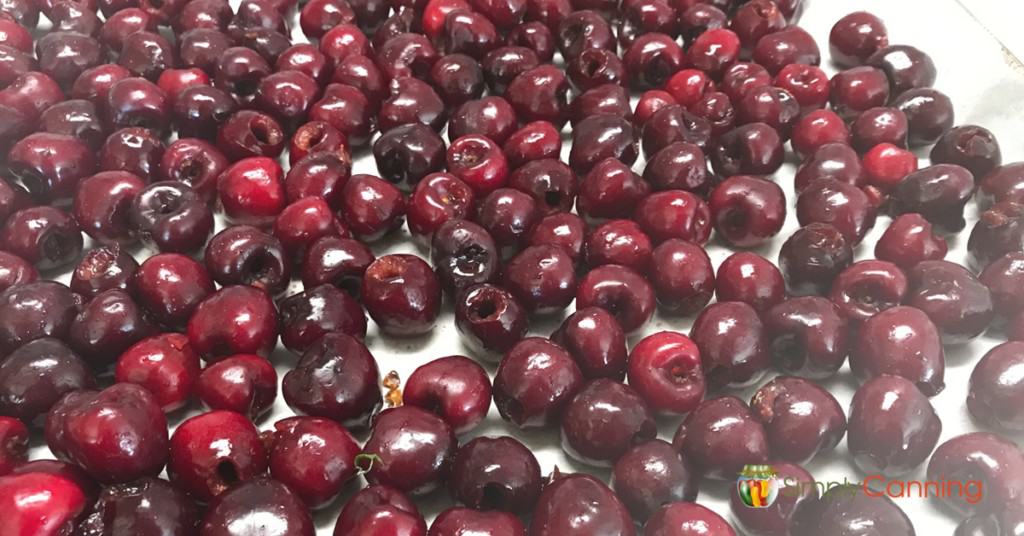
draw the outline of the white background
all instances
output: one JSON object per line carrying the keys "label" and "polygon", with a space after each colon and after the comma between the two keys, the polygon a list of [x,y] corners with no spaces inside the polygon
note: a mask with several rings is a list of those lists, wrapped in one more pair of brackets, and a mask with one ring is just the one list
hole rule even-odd
{"label": "white background", "polygon": [[[1001,142],[1004,163],[1024,159],[1024,66],[1013,56],[1024,57],[1024,32],[1019,31],[1020,20],[1024,20],[1024,3],[1013,0],[810,0],[801,24],[813,34],[822,50],[824,69],[835,72],[828,60],[827,34],[835,21],[850,11],[867,10],[879,15],[888,26],[891,44],[914,44],[931,55],[939,70],[936,87],[950,95],[956,107],[957,124],[974,123],[990,128]],[[427,336],[411,339],[381,338],[372,322],[366,340],[384,372],[396,369],[404,379],[419,365],[442,356],[467,352],[458,341],[450,306],[446,307],[434,331]],[[965,408],[966,383],[974,364],[990,347],[1001,342],[999,338],[986,336],[967,345],[947,348],[946,390],[931,400],[943,421],[942,441],[976,428]],[[589,471],[607,479],[608,471],[584,466],[569,459],[559,447],[557,431],[522,433],[506,425],[493,408],[487,421],[471,435],[513,435],[533,448],[546,474],[557,465],[562,471]],[[925,499],[910,498],[897,501],[912,519],[919,534],[951,534],[958,521]],[[820,456],[806,467],[820,481],[858,480],[862,477],[850,461],[844,440],[835,452]],[[796,162],[790,153],[786,165],[774,176],[789,196],[789,212],[785,229],[773,242],[755,251],[775,261],[782,242],[798,227],[793,209],[792,177]],[[727,498],[729,483],[703,482],[698,500],[731,520]],[[845,366],[840,374],[825,384],[847,409],[856,385]],[[331,535],[336,516],[349,493],[316,514],[319,535]],[[688,332],[693,318],[656,317],[643,333],[665,330]],[[963,261],[968,233],[977,217],[973,202],[968,208],[968,228],[958,237],[951,237],[949,259]],[[426,252],[418,249],[403,234],[373,247],[378,255],[388,252],[414,252],[426,257]],[[857,259],[872,258],[874,243],[887,226],[890,218],[882,217],[857,252]],[[419,500],[428,519],[449,505],[445,492]],[[282,378],[298,359],[280,347],[272,358]],[[257,424],[267,430],[275,420],[293,414],[280,396],[271,414]],[[376,173],[372,157],[364,152],[357,155],[353,173]],[[531,334],[547,336],[558,325],[560,319],[547,319],[531,325]],[[716,266],[732,252],[713,239],[707,249]],[[679,419],[663,420],[660,437],[670,440]],[[52,457],[37,437],[32,452],[32,459]],[[173,424],[202,410],[195,406],[170,418]],[[732,393],[748,400],[754,389]],[[296,23],[292,33],[297,40],[304,40]],[[293,284],[288,293],[301,291],[301,284]],[[906,478],[923,477],[924,468]],[[643,334],[630,337],[631,347]],[[642,171],[642,156],[634,168]],[[918,154],[926,159],[927,149]]]}

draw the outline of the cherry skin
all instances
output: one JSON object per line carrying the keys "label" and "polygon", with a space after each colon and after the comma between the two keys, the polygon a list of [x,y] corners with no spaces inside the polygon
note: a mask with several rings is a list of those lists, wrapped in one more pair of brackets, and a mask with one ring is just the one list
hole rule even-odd
{"label": "cherry skin", "polygon": [[789,292],[793,295],[822,295],[827,294],[837,276],[852,264],[854,255],[852,246],[841,232],[831,224],[823,223],[811,223],[795,231],[783,244],[779,254],[779,267],[786,281]]}
{"label": "cherry skin", "polygon": [[551,340],[565,348],[573,357],[585,377],[590,378],[605,377],[621,381],[624,377],[628,360],[625,332],[612,314],[600,307],[588,307],[579,309],[567,318],[551,336]]}
{"label": "cherry skin", "polygon": [[611,490],[601,481],[591,476],[583,474],[571,474],[555,480],[545,487],[538,501],[531,523],[530,534],[534,536],[550,536],[570,534],[574,531],[581,531],[587,534],[615,534],[623,536],[635,536],[634,523],[627,509]]}
{"label": "cherry skin", "polygon": [[719,301],[734,301],[747,303],[759,311],[764,311],[784,300],[786,296],[785,285],[781,272],[768,260],[756,254],[747,252],[738,252],[726,258],[719,267],[716,277],[716,293]]}
{"label": "cherry skin", "polygon": [[818,296],[807,296],[788,299],[773,307],[763,315],[774,366],[785,372],[811,378],[824,378],[832,375],[845,363],[849,348],[848,321],[839,308],[829,300]]}
{"label": "cherry skin", "polygon": [[43,473],[28,473],[24,474],[0,477],[0,513],[4,514],[6,528],[19,535],[57,536],[71,533],[79,516],[86,511],[88,499],[81,487],[71,480],[60,476]]}
{"label": "cherry skin", "polygon": [[935,324],[945,344],[962,344],[979,336],[987,329],[995,316],[991,291],[969,270],[948,260],[921,261],[908,271],[908,291],[905,303],[923,310]]}
{"label": "cherry skin", "polygon": [[160,472],[167,460],[168,438],[166,419],[156,398],[141,386],[129,383],[119,383],[102,391],[80,391],[67,395],[51,409],[47,417],[45,432],[47,443],[57,456],[81,466],[96,480],[107,483],[126,482],[145,476],[154,476]]}
{"label": "cherry skin", "polygon": [[688,462],[670,443],[656,439],[635,445],[615,463],[611,478],[610,486],[636,519],[645,520],[662,505],[675,501],[694,500],[697,495],[698,481],[696,473]]}
{"label": "cherry skin", "polygon": [[214,536],[240,536],[267,526],[277,527],[285,533],[300,536],[315,536],[315,527],[311,514],[299,495],[284,484],[266,476],[258,476],[252,479],[239,482],[218,495],[211,503],[205,515],[200,529],[202,533]]}
{"label": "cherry skin", "polygon": [[645,526],[644,536],[698,536],[702,533],[726,536],[735,536],[735,532],[727,521],[710,509],[693,502],[682,501],[672,503],[662,507],[651,516]]}
{"label": "cherry skin", "polygon": [[143,339],[126,350],[118,359],[115,375],[116,381],[120,383],[133,383],[143,386],[155,396],[162,409],[166,412],[172,412],[186,405],[190,400],[200,378],[200,369],[199,356],[189,346],[187,336],[175,333],[167,333]]}
{"label": "cherry skin", "polygon": [[815,487],[813,476],[799,465],[783,462],[772,462],[771,468],[781,480],[779,495],[771,505],[764,508],[752,508],[745,503],[739,493],[738,487],[730,490],[730,508],[738,526],[751,536],[776,536],[789,533],[798,521],[798,516],[804,511],[813,507],[819,497],[820,491]]}
{"label": "cherry skin", "polygon": [[356,474],[356,457],[359,453],[359,445],[349,432],[342,426],[330,420],[312,417],[289,417],[275,423],[271,439],[272,445],[269,449],[269,465],[271,476],[292,488],[311,509],[324,505],[333,499]]}
{"label": "cherry skin", "polygon": [[95,388],[96,381],[91,368],[68,347],[54,338],[40,338],[23,345],[6,356],[0,367],[0,414],[17,418],[31,425],[42,425],[47,412],[67,393],[78,390]]}
{"label": "cherry skin", "polygon": [[3,416],[0,420],[0,476],[4,476],[10,473],[18,466],[28,462],[29,431],[25,424],[16,418]]}
{"label": "cherry skin", "polygon": [[528,311],[544,314],[561,310],[570,304],[576,295],[577,283],[573,260],[564,248],[553,245],[539,245],[525,248],[506,265],[502,275],[503,286],[513,294]]}
{"label": "cherry skin", "polygon": [[0,295],[0,353],[6,355],[30,341],[45,337],[53,337],[63,340],[69,340],[71,327],[83,304],[81,297],[74,294],[67,286],[51,281],[37,281],[11,287]]}
{"label": "cherry skin", "polygon": [[934,232],[932,224],[919,214],[913,213],[907,213],[895,218],[876,244],[874,253],[876,258],[891,262],[904,269],[909,269],[920,262],[928,260],[940,260],[944,258],[949,250],[946,240]]}
{"label": "cherry skin", "polygon": [[1024,464],[1024,455],[1017,444],[997,434],[982,432],[974,432],[953,437],[938,446],[929,461],[926,473],[928,478],[961,478],[980,481],[981,489],[988,490],[978,501],[967,502],[968,496],[942,498],[942,504],[960,515],[969,515],[1003,509],[1021,498],[1020,488],[1021,468]]}
{"label": "cherry skin", "polygon": [[675,314],[694,314],[703,309],[713,296],[715,287],[715,276],[711,261],[704,249],[700,245],[680,239],[669,239],[657,246],[652,253],[651,269],[648,275],[654,288],[656,297],[661,307]]}
{"label": "cherry skin", "polygon": [[990,291],[995,311],[999,316],[1010,317],[1024,309],[1022,293],[1024,289],[1022,277],[1024,273],[1024,252],[1011,252],[996,260],[987,267],[979,277],[981,282],[985,284]]}
{"label": "cherry skin", "polygon": [[198,529],[200,515],[192,498],[165,480],[151,477],[146,477],[130,483],[113,485],[103,489],[88,515],[79,523],[79,531],[90,534],[104,534],[123,528],[137,534],[187,534]]}
{"label": "cherry skin", "polygon": [[631,446],[654,438],[657,434],[656,424],[645,401],[630,386],[605,378],[598,378],[584,385],[566,408],[561,427],[562,447],[571,457],[592,465],[608,466],[624,454]]}
{"label": "cherry skin", "polygon": [[855,263],[840,273],[835,279],[829,297],[840,309],[847,318],[854,322],[864,322],[880,312],[901,304],[907,295],[909,283],[905,273],[894,264],[876,260],[866,260]]}
{"label": "cherry skin", "polygon": [[491,395],[490,379],[482,367],[467,357],[455,355],[437,359],[417,368],[409,377],[404,388],[404,403],[433,411],[442,417],[458,436],[473,429],[482,421],[490,407]]}
{"label": "cherry skin", "polygon": [[255,421],[270,411],[277,394],[277,374],[271,363],[262,357],[250,354],[237,354],[211,364],[201,371],[195,386],[195,395],[207,407],[213,410],[226,410],[242,414]]}
{"label": "cherry skin", "polygon": [[227,355],[239,353],[253,353],[264,356],[269,355],[277,341],[278,331],[278,317],[276,309],[269,296],[263,291],[247,285],[237,285],[223,288],[199,304],[189,321],[187,328],[190,344],[207,362],[213,362]]}
{"label": "cherry skin", "polygon": [[443,223],[434,234],[431,244],[431,260],[440,283],[446,292],[451,293],[462,290],[476,284],[485,283],[495,279],[500,268],[500,256],[495,243],[489,232],[478,224],[465,220],[455,219]]}
{"label": "cherry skin", "polygon": [[765,463],[769,455],[768,435],[761,422],[743,401],[733,396],[725,396],[704,401],[688,415],[678,429],[672,441],[674,447],[706,478],[728,480],[734,479],[745,465]]}
{"label": "cherry skin", "polygon": [[902,376],[915,383],[926,396],[934,396],[944,389],[945,358],[938,331],[924,312],[909,306],[897,306],[883,311],[866,320],[861,328],[861,335],[855,342],[850,361],[852,370],[857,377],[865,379],[884,374],[892,374]]}
{"label": "cherry skin", "polygon": [[214,292],[214,284],[203,265],[184,255],[173,253],[166,253],[152,256],[141,264],[129,284],[137,300],[159,324],[170,327],[180,328],[185,326],[200,303]]}
{"label": "cherry skin", "polygon": [[441,295],[441,290],[437,277],[426,262],[413,255],[396,254],[380,257],[367,267],[361,286],[361,296],[369,314],[383,331],[393,335],[408,336],[424,334],[432,329],[439,314]]}
{"label": "cherry skin", "polygon": [[69,342],[76,352],[100,370],[112,364],[118,355],[136,342],[154,333],[154,326],[150,323],[143,310],[127,291],[120,289],[112,289],[99,294],[84,306],[72,325],[69,334]]}
{"label": "cherry skin", "polygon": [[763,386],[753,395],[750,405],[752,410],[764,424],[773,458],[798,463],[807,463],[820,453],[831,450],[837,446],[846,431],[847,423],[843,409],[831,394],[810,381],[799,377],[779,376]]}
{"label": "cherry skin", "polygon": [[849,425],[849,447],[855,463],[863,472],[891,476],[903,474],[913,470],[929,456],[937,443],[942,427],[941,421],[925,395],[920,392],[912,382],[899,376],[881,375],[868,381],[857,390],[851,403]]}
{"label": "cherry skin", "polygon": [[403,492],[391,487],[377,484],[363,488],[348,501],[338,517],[334,532],[334,536],[344,536],[355,533],[380,531],[386,534],[398,536],[427,536],[427,526],[416,506]]}
{"label": "cherry skin", "polygon": [[709,204],[715,228],[719,236],[736,247],[752,247],[762,243],[778,233],[781,229],[786,217],[785,195],[777,184],[760,178],[744,176],[734,176],[722,182],[713,190],[709,199]]}
{"label": "cherry skin", "polygon": [[283,245],[276,237],[255,227],[244,225],[236,225],[225,229],[214,236],[207,245],[204,255],[204,260],[208,272],[214,280],[224,286],[237,285],[248,285],[271,294],[279,293],[288,285],[291,264],[287,258]]}
{"label": "cherry skin", "polygon": [[912,522],[894,501],[887,496],[873,497],[861,492],[863,488],[858,485],[840,485],[827,490],[818,501],[810,504],[797,518],[792,530],[799,534],[840,534],[844,532],[855,533],[867,524],[888,535],[901,536],[909,536],[915,534]]}
{"label": "cherry skin", "polygon": [[717,390],[726,386],[745,386],[756,382],[770,365],[770,360],[764,328],[755,309],[743,302],[717,302],[704,310],[696,319],[690,333],[690,338],[698,345],[709,390]]}
{"label": "cherry skin", "polygon": [[451,459],[457,447],[457,440],[451,427],[437,415],[414,406],[403,406],[385,410],[375,419],[373,430],[363,449],[363,454],[376,455],[376,461],[365,475],[370,483],[387,485],[411,494],[424,494],[439,487],[450,471]]}
{"label": "cherry skin", "polygon": [[323,284],[279,301],[279,309],[281,325],[281,339],[286,348],[296,353],[303,353],[326,333],[338,331],[360,338],[365,337],[367,324],[363,309],[351,295],[333,285]]}
{"label": "cherry skin", "polygon": [[634,346],[630,354],[628,371],[629,383],[654,411],[665,414],[684,415],[696,408],[704,396],[706,388],[704,375],[698,347],[694,342],[684,335],[669,331],[662,331],[646,337]]}
{"label": "cherry skin", "polygon": [[463,343],[482,359],[495,362],[515,344],[525,336],[529,326],[526,310],[512,294],[502,288],[489,284],[481,284],[468,287],[461,293],[455,306],[455,322]]}
{"label": "cherry skin", "polygon": [[554,424],[564,409],[583,384],[583,375],[569,354],[561,347],[545,339],[529,336],[512,347],[501,361],[494,380],[493,390],[495,402],[502,417],[521,428],[539,428]]}
{"label": "cherry skin", "polygon": [[1021,355],[1020,351],[1024,346],[1024,342],[1014,341],[996,346],[983,356],[972,372],[967,400],[967,406],[972,416],[979,422],[1007,431],[1021,430],[1024,426],[1017,412],[1013,411],[1014,401],[1019,399],[1022,393],[1022,384],[1013,377],[1011,371],[1018,365]]}
{"label": "cherry skin", "polygon": [[497,510],[521,515],[531,511],[535,506],[542,487],[540,466],[532,452],[524,445],[512,437],[505,436],[496,438],[484,437],[475,438],[458,449],[452,461],[452,470],[448,485],[449,491],[453,498],[470,507],[483,510]]}
{"label": "cherry skin", "polygon": [[435,519],[430,528],[429,536],[458,536],[462,534],[475,532],[497,536],[526,536],[526,529],[522,522],[515,516],[506,512],[492,511],[483,512],[468,508],[453,507],[441,512]]}
{"label": "cherry skin", "polygon": [[223,493],[236,483],[256,477],[267,470],[267,453],[254,425],[243,415],[228,411],[213,411],[190,418],[179,425],[171,437],[168,471],[171,481],[200,501],[209,502]]}
{"label": "cherry skin", "polygon": [[[281,385],[282,392],[287,403],[296,413],[332,419],[352,430],[365,429],[384,402],[380,390],[380,373],[373,355],[360,340],[342,333],[334,332],[324,336],[305,352],[295,367],[285,375]],[[344,375],[338,377],[336,371],[343,371]]]}
{"label": "cherry skin", "polygon": [[607,264],[596,268],[587,273],[580,281],[576,298],[578,307],[583,308],[594,306],[604,308],[613,314],[625,332],[629,333],[640,329],[652,318],[655,306],[655,299],[652,287],[640,273],[621,265]]}

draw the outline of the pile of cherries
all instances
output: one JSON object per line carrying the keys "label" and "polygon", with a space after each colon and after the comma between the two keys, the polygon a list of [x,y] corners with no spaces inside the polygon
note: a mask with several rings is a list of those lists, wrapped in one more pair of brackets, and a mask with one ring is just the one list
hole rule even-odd
{"label": "pile of cherries", "polygon": [[[660,536],[735,535],[728,521],[697,502],[702,479],[734,481],[745,466],[769,464],[786,487],[768,509],[747,508],[732,487],[732,522],[753,536],[914,535],[912,522],[893,501],[838,487],[821,496],[804,464],[846,439],[855,464],[863,473],[902,476],[926,463],[929,480],[982,480],[983,500],[954,496],[942,501],[962,519],[959,536],[998,536],[1024,532],[1024,452],[1007,435],[1024,430],[1024,163],[1003,165],[998,141],[982,126],[955,125],[951,99],[934,88],[936,69],[926,52],[890,43],[883,22],[867,12],[852,13],[835,24],[828,45],[839,74],[827,77],[815,39],[797,25],[801,0],[454,0],[242,0],[235,11],[226,0],[2,0],[0,15],[0,527],[3,536],[312,536],[314,511],[347,496],[333,533],[337,536]],[[986,431],[961,435],[937,446],[942,424],[928,399],[944,390],[944,346],[964,343],[988,331],[1011,339],[977,361],[966,408]],[[400,389],[364,343],[369,315],[383,337],[417,337],[433,330],[444,303],[450,305],[469,356],[444,356],[417,369]],[[522,430],[560,428],[564,451],[581,463],[611,469],[610,485],[588,474],[544,474],[531,450],[513,437],[472,437],[494,401],[502,418]],[[785,240],[777,264],[751,251],[775,238],[787,217],[787,195],[771,177],[784,162],[786,141],[801,160],[793,191],[800,228]],[[268,358],[279,340],[296,358],[279,387],[294,416],[257,428],[277,397],[279,377]],[[965,229],[964,208],[973,198],[982,212],[969,237],[970,269],[946,260],[947,238]],[[697,316],[690,334],[660,331],[626,347],[658,309],[667,315]],[[859,386],[848,413],[819,382],[835,375],[848,359]],[[403,224],[429,257],[375,253],[368,244],[392,237]],[[444,489],[456,504],[428,525],[411,498]],[[883,214],[893,218],[869,260],[855,261],[855,250]],[[529,337],[531,319],[563,313],[575,300],[575,309],[549,337]],[[739,250],[714,269],[704,247],[712,237]],[[31,431],[42,438],[58,460],[27,460]],[[379,175],[352,174],[352,155],[371,151]],[[723,392],[756,385],[770,369],[780,372],[747,402]],[[683,419],[671,443],[657,438],[659,417]],[[296,12],[306,43],[291,43],[289,24]],[[931,145],[931,165],[919,169],[914,150]],[[168,431],[197,400],[207,409]],[[74,267],[69,285],[43,279]],[[573,142],[563,162],[563,131]],[[305,290],[285,295],[294,278]],[[230,224],[218,232],[215,212]]]}

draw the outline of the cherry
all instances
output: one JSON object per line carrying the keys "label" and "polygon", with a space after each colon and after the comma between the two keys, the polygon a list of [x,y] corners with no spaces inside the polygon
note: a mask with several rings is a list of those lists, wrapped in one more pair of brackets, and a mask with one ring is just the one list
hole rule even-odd
{"label": "cherry", "polygon": [[168,413],[181,408],[189,402],[201,378],[199,356],[189,345],[187,337],[176,333],[166,333],[146,338],[136,343],[123,352],[118,359],[115,374],[115,380],[120,383],[132,383],[140,385],[152,393],[163,410]]}
{"label": "cherry", "polygon": [[106,483],[128,482],[144,476],[155,476],[162,470],[168,458],[168,442],[167,421],[156,398],[146,388],[130,383],[119,383],[100,391],[78,391],[67,395],[51,408],[46,420],[45,432],[47,444],[57,456],[81,466],[96,480]]}
{"label": "cherry", "polygon": [[273,477],[293,490],[312,508],[323,505],[333,499],[356,474],[356,459],[360,449],[354,438],[344,427],[330,420],[312,417],[289,417],[275,423],[268,454],[270,472]]}
{"label": "cherry", "polygon": [[765,464],[769,455],[768,435],[762,423],[742,400],[732,396],[724,396],[704,401],[688,415],[679,427],[672,441],[673,445],[695,468],[699,474],[711,479],[728,480],[735,479],[745,465]]}
{"label": "cherry", "polygon": [[457,447],[457,440],[451,427],[435,414],[415,406],[402,406],[385,410],[375,418],[372,432],[363,449],[363,454],[375,456],[373,465],[364,475],[371,484],[383,484],[411,494],[425,494],[439,487],[448,475],[451,467],[451,460]]}
{"label": "cherry", "polygon": [[520,341],[507,352],[499,365],[494,381],[493,391],[496,406],[503,418],[522,428],[538,428],[554,424],[584,382],[582,374],[570,355],[561,347],[545,339],[537,337],[528,337]]}
{"label": "cherry", "polygon": [[654,411],[666,414],[684,415],[695,409],[703,398],[706,389],[703,369],[697,345],[685,335],[669,331],[663,331],[647,336],[636,344],[630,353],[628,371],[629,383]]}
{"label": "cherry", "polygon": [[437,359],[417,368],[409,377],[404,388],[404,404],[419,407],[437,413],[449,424],[457,435],[467,433],[479,425],[489,410],[491,398],[491,382],[485,370],[474,361],[464,356],[455,355]]}
{"label": "cherry", "polygon": [[[281,387],[285,400],[297,413],[332,419],[353,430],[366,429],[371,418],[382,406],[382,396],[379,388],[380,376],[376,361],[365,345],[358,339],[342,333],[334,332],[323,336],[305,352],[295,367],[284,376]],[[343,371],[343,375],[338,375],[337,371]]]}
{"label": "cherry", "polygon": [[590,378],[605,377],[621,381],[624,377],[628,359],[625,332],[612,314],[600,307],[589,307],[579,309],[563,321],[561,325],[551,336],[551,340],[565,348],[572,356],[585,377]]}
{"label": "cherry", "polygon": [[261,527],[272,526],[278,528],[288,534],[299,536],[315,536],[315,527],[311,514],[299,495],[284,484],[268,477],[259,476],[252,479],[239,482],[223,492],[212,501],[200,527],[201,533],[213,536],[241,536]]}
{"label": "cherry", "polygon": [[589,475],[583,474],[571,474],[555,480],[544,487],[536,506],[531,523],[531,534],[535,536],[552,536],[571,533],[576,530],[588,534],[615,534],[623,536],[635,536],[634,522],[625,506],[603,482]]}
{"label": "cherry", "polygon": [[512,437],[477,437],[458,449],[452,461],[452,470],[448,484],[449,491],[454,499],[470,507],[482,510],[496,510],[520,515],[529,512],[535,507],[542,488],[540,466],[532,452],[524,445]]}
{"label": "cherry", "polygon": [[843,437],[847,427],[846,416],[841,406],[831,394],[811,381],[799,377],[779,376],[760,388],[753,396],[750,403],[751,409],[764,425],[773,458],[800,464],[808,462],[821,453],[834,449]]}

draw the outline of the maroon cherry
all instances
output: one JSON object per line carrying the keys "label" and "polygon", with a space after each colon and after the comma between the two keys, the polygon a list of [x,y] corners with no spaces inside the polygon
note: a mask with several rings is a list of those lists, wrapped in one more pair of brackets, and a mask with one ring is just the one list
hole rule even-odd
{"label": "maroon cherry", "polygon": [[458,436],[473,429],[484,419],[490,406],[491,398],[491,383],[486,371],[474,361],[464,356],[455,355],[437,359],[417,368],[408,378],[404,390],[404,404],[419,407],[437,413],[449,424]]}
{"label": "maroon cherry", "polygon": [[653,410],[665,414],[683,415],[695,409],[704,396],[706,387],[703,368],[698,347],[694,342],[684,335],[669,331],[663,331],[647,336],[636,344],[630,353],[628,371],[629,383],[648,404]]}
{"label": "maroon cherry", "polygon": [[847,426],[845,413],[833,395],[809,380],[790,376],[779,376],[760,388],[753,396],[750,403],[751,409],[764,425],[773,458],[800,464],[809,462],[819,454],[834,449],[843,437]]}
{"label": "maroon cherry", "polygon": [[196,395],[205,406],[213,410],[227,410],[245,415],[254,421],[270,410],[277,393],[277,374],[272,364],[263,357],[251,354],[237,354],[208,365],[200,374],[195,387]]}
{"label": "maroon cherry", "polygon": [[906,473],[916,468],[929,456],[937,443],[942,429],[942,423],[926,396],[911,381],[899,376],[881,375],[866,382],[856,392],[851,403],[849,425],[849,448],[855,464],[866,473],[893,476]]}

